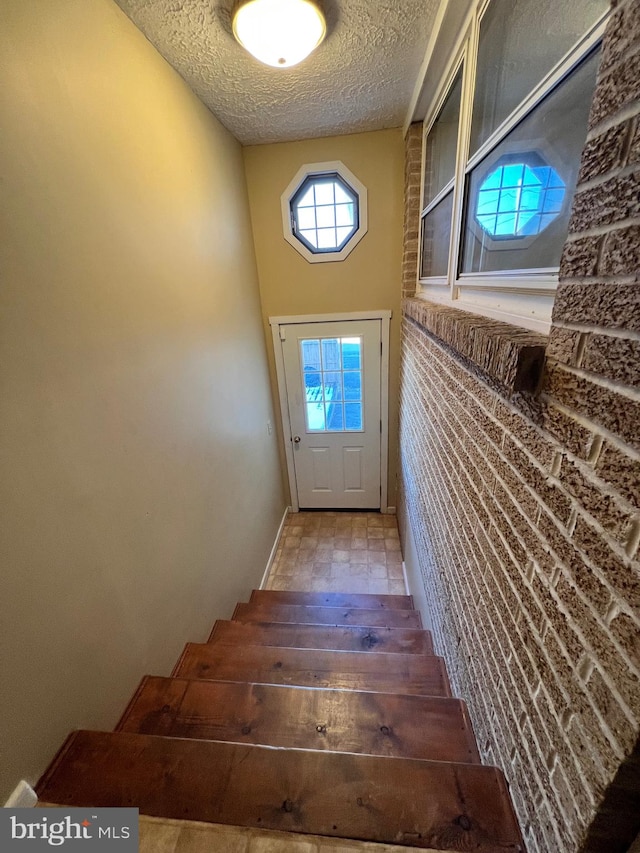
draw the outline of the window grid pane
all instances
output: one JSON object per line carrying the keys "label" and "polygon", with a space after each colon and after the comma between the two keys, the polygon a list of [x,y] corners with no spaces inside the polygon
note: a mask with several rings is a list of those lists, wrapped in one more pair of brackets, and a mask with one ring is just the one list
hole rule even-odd
{"label": "window grid pane", "polygon": [[305,410],[307,432],[336,432],[363,431],[362,337],[329,338],[305,339],[300,341],[300,349],[306,406]]}
{"label": "window grid pane", "polygon": [[[476,205],[475,219],[491,236],[500,238],[536,235],[560,213],[565,191],[564,184],[551,167],[533,167],[525,162],[499,167],[481,184]],[[549,215],[542,218],[542,211]]]}
{"label": "window grid pane", "polygon": [[298,193],[291,203],[295,234],[315,252],[340,251],[358,228],[357,215],[357,196],[335,176],[309,176]]}

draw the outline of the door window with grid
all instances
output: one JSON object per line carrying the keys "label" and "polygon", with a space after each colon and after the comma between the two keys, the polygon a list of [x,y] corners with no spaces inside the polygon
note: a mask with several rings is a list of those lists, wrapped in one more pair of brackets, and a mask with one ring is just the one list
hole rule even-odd
{"label": "door window with grid", "polygon": [[306,428],[308,432],[362,431],[364,427],[363,420],[363,392],[362,337],[333,337],[305,339],[300,341],[300,354],[304,384]]}

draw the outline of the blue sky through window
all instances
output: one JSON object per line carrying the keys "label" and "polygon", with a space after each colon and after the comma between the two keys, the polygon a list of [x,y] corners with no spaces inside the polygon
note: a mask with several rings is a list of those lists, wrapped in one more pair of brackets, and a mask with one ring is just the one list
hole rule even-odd
{"label": "blue sky through window", "polygon": [[476,202],[475,219],[481,227],[493,237],[508,238],[534,236],[542,232],[561,212],[565,194],[565,184],[555,170],[547,165],[535,165],[523,162],[516,162],[497,167],[481,182]]}
{"label": "blue sky through window", "polygon": [[306,403],[306,423],[308,431],[359,431],[363,429],[362,344],[361,337],[305,339],[300,341]]}

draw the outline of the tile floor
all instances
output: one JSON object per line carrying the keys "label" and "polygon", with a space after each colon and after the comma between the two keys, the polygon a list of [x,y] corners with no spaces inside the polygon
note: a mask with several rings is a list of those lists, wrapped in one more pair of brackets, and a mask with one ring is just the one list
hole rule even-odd
{"label": "tile floor", "polygon": [[[349,840],[228,826],[162,819],[140,816],[140,853],[404,853],[415,853],[415,849],[401,846],[353,841]],[[447,853],[447,851],[426,850],[422,853]]]}
{"label": "tile floor", "polygon": [[283,590],[388,594],[406,594],[396,516],[371,512],[308,512],[290,513],[286,520],[273,564],[266,585],[266,589]]}

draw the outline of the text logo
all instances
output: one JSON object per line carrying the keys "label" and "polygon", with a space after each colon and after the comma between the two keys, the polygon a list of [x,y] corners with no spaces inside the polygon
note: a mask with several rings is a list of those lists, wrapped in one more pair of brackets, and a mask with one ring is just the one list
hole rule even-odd
{"label": "text logo", "polygon": [[118,808],[80,809],[50,808],[34,808],[30,809],[0,809],[0,850],[18,853],[35,853],[57,849],[78,853],[90,853],[95,850],[101,853],[138,853],[139,846],[138,809]]}

